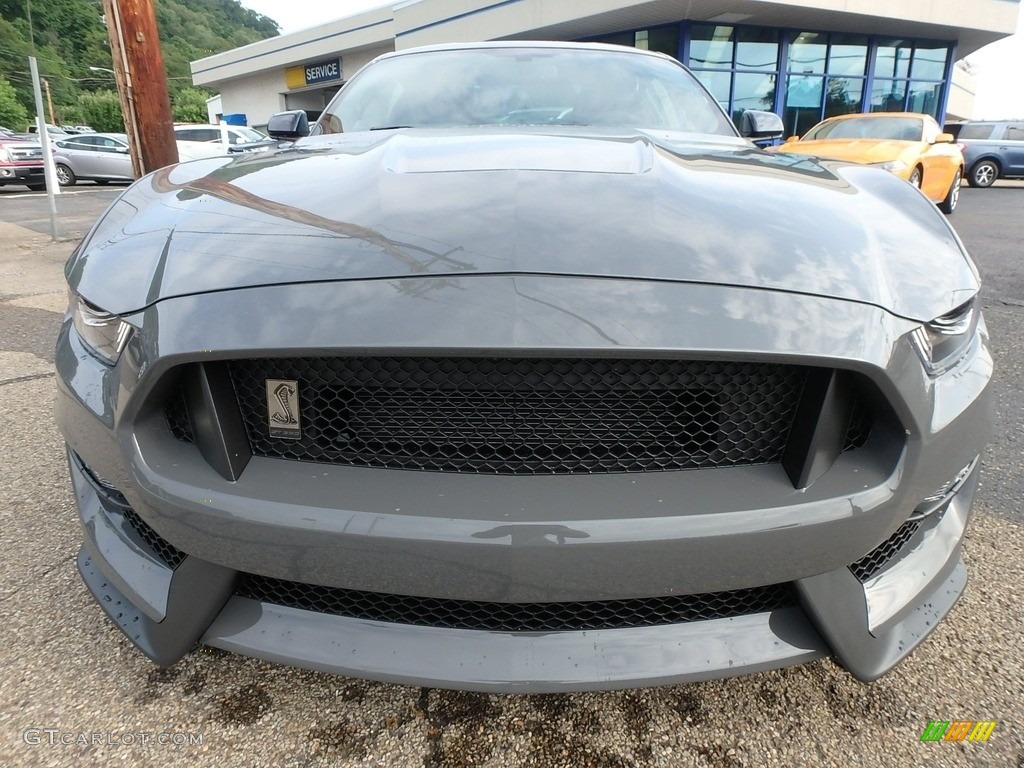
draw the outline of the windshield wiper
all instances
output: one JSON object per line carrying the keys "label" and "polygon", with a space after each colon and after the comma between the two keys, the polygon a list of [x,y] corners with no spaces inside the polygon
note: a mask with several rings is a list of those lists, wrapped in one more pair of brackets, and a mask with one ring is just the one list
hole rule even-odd
{"label": "windshield wiper", "polygon": [[375,126],[370,128],[369,131],[391,130],[407,128],[411,128],[414,126],[406,125],[390,125],[388,126]]}

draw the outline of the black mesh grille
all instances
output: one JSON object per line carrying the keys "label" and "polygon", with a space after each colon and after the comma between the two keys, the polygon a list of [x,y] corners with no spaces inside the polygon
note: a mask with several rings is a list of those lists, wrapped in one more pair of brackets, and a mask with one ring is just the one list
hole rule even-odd
{"label": "black mesh grille", "polygon": [[874,423],[871,411],[863,398],[859,396],[855,398],[844,443],[843,452],[863,447],[867,441]]}
{"label": "black mesh grille", "polygon": [[169,428],[176,439],[193,444],[194,438],[192,427],[187,410],[183,388],[179,385],[174,390],[165,407],[165,414]]}
{"label": "black mesh grille", "polygon": [[760,613],[795,604],[790,587],[786,584],[695,595],[616,600],[555,603],[506,603],[452,600],[373,593],[312,585],[247,574],[241,582],[237,595],[273,604],[345,617],[422,626],[511,632],[564,631],[636,627],[673,624]]}
{"label": "black mesh grille", "polygon": [[187,556],[165,540],[134,511],[127,499],[117,487],[88,468],[76,454],[77,459],[84,472],[94,481],[94,485],[106,507],[113,507],[116,512],[122,515],[125,521],[137,535],[139,539],[155,556],[171,568],[176,568]]}
{"label": "black mesh grille", "polygon": [[[499,474],[541,474],[655,471],[773,463],[780,460],[806,376],[806,368],[771,364],[658,360],[435,358],[289,358],[234,361],[229,366],[254,455],[356,466]],[[297,380],[301,429],[300,439],[272,438],[267,421],[266,379]]]}
{"label": "black mesh grille", "polygon": [[905,522],[887,539],[872,551],[849,567],[856,578],[863,583],[869,580],[879,572],[895,557],[900,553],[917,531],[922,523],[922,519],[910,519]]}
{"label": "black mesh grille", "polygon": [[129,507],[121,510],[125,520],[138,535],[155,556],[165,563],[169,568],[174,569],[185,559],[186,555],[175,547],[166,541],[152,528],[132,509]]}

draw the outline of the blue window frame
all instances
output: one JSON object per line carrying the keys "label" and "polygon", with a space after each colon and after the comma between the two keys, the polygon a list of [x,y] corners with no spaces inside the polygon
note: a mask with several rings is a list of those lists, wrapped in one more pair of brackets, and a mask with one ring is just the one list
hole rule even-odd
{"label": "blue window frame", "polygon": [[879,111],[910,111],[927,113],[943,122],[955,42],[724,24],[699,21],[683,21],[676,24],[630,30],[589,39],[595,41],[634,46],[671,54],[688,66],[736,122],[746,109],[772,110],[782,115],[788,136],[803,133],[822,119],[845,113]]}

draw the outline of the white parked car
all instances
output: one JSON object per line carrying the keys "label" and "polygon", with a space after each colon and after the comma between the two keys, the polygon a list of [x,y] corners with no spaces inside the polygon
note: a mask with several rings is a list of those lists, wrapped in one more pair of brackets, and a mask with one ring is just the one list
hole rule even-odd
{"label": "white parked car", "polygon": [[269,138],[264,134],[250,127],[229,125],[225,126],[210,124],[179,124],[174,126],[176,138],[181,141],[216,143],[223,143],[226,134],[226,143],[231,146],[265,141]]}

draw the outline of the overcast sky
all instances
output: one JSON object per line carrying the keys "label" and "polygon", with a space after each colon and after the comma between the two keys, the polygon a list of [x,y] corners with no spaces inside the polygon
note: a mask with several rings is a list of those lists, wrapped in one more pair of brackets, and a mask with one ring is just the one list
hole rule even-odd
{"label": "overcast sky", "polygon": [[[975,69],[977,92],[974,111],[974,118],[1024,118],[1024,12],[1019,19],[1017,34],[1007,39],[1000,41],[970,55],[968,59]],[[391,0],[241,0],[241,4],[277,21],[283,34],[292,32],[376,7],[393,4]]]}

